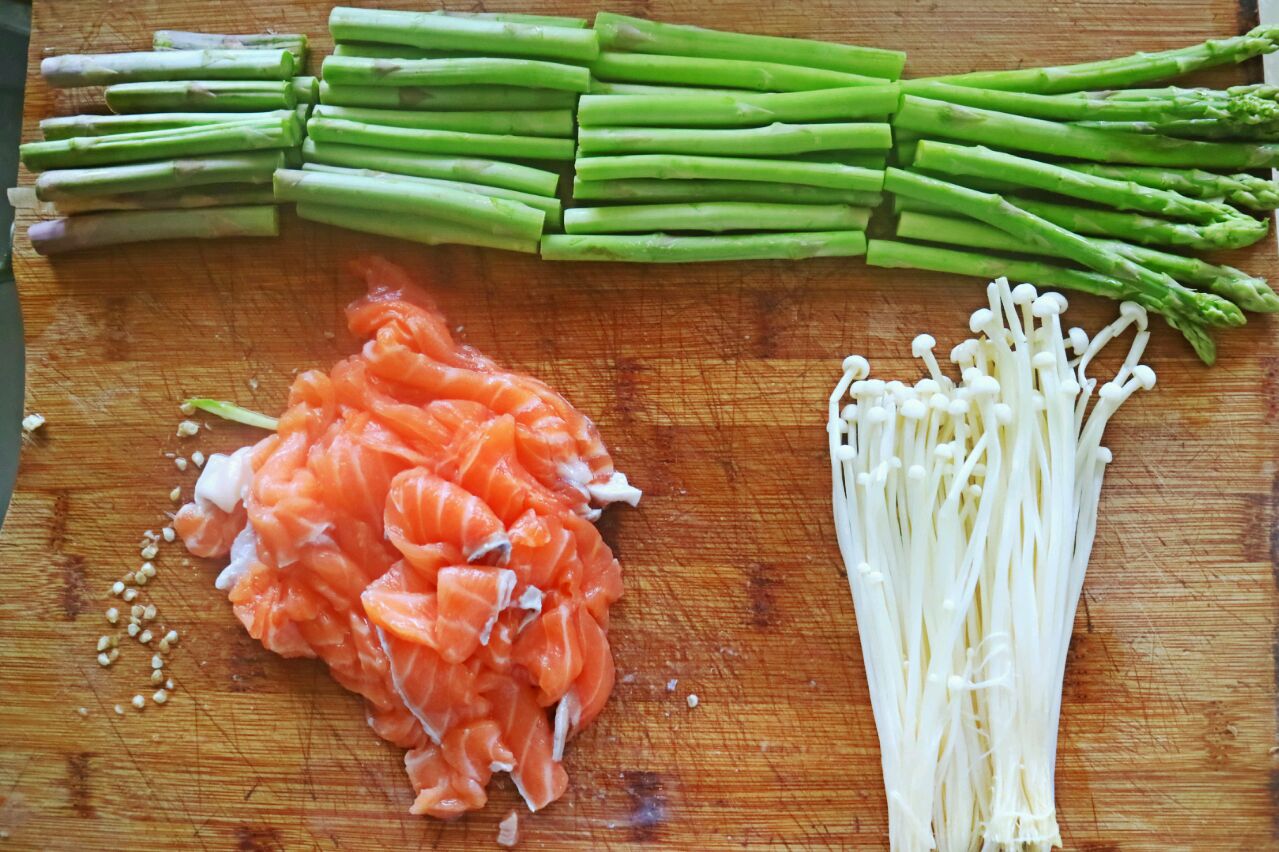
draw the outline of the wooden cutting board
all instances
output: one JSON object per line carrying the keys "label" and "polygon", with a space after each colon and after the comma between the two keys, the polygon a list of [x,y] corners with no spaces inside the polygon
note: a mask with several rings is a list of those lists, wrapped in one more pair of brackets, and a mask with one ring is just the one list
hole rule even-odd
{"label": "wooden cutting board", "polygon": [[[378,251],[421,272],[464,338],[500,361],[544,378],[596,418],[620,465],[647,492],[639,510],[611,509],[601,524],[625,567],[628,585],[612,634],[622,680],[600,721],[569,749],[570,790],[560,803],[521,821],[524,849],[887,848],[877,747],[853,618],[830,518],[823,412],[843,355],[864,352],[882,377],[915,377],[908,341],[925,329],[953,345],[982,296],[976,281],[868,268],[857,260],[687,266],[555,265],[499,252],[414,246],[313,226],[286,214],[280,239],[137,246],[44,261],[18,236],[15,263],[27,326],[29,406],[49,422],[28,444],[0,548],[0,849],[273,849],[492,848],[498,821],[518,800],[508,781],[496,782],[488,809],[449,825],[411,816],[400,752],[371,736],[358,703],[312,662],[279,660],[248,639],[211,583],[217,568],[165,546],[145,596],[183,637],[168,666],[178,686],[169,706],[112,712],[146,687],[150,654],[126,640],[119,663],[104,671],[93,661],[111,581],[138,564],[139,534],[163,525],[170,488],[194,484],[161,453],[231,450],[257,434],[219,422],[192,440],[175,437],[176,400],[198,393],[278,412],[296,370],[329,365],[357,345],[341,326],[341,307],[359,293],[341,265],[357,252]],[[1208,371],[1160,324],[1151,357],[1160,385],[1126,405],[1108,437],[1117,459],[1108,474],[1098,539],[1066,678],[1057,803],[1070,850],[1221,850],[1275,848],[1275,587],[1279,356],[1275,321],[1260,319],[1222,340],[1220,366]],[[1064,4],[1018,0],[842,3],[661,2],[612,4],[615,10],[745,31],[817,37],[908,49],[912,75],[1070,61],[1165,48],[1248,29],[1256,7],[1219,0]],[[327,50],[327,3],[107,2],[49,0],[36,5],[24,138],[36,139],[36,120],[84,105],[84,94],[48,91],[34,72],[42,52],[142,50],[154,28],[309,32],[319,59]],[[1272,240],[1233,259],[1267,277],[1279,273]],[[1116,306],[1078,296],[1070,316],[1095,329]],[[591,3],[565,1],[500,9],[591,15]]]}

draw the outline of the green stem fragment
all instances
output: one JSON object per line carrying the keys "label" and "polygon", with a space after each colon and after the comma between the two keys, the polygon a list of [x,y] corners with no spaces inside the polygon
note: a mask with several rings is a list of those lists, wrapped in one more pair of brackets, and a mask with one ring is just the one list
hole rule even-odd
{"label": "green stem fragment", "polygon": [[301,69],[305,62],[308,40],[306,34],[276,34],[272,33],[237,35],[218,34],[170,30],[159,30],[153,34],[153,51],[182,50],[233,49],[281,50],[288,51],[293,57],[296,68]]}
{"label": "green stem fragment", "polygon": [[208,398],[192,398],[184,401],[182,406],[194,408],[230,421],[271,431],[278,430],[278,419],[242,407],[230,402]]}
{"label": "green stem fragment", "polygon": [[578,133],[579,154],[584,155],[613,154],[664,153],[758,157],[793,155],[819,151],[863,150],[888,150],[893,143],[889,124],[849,122],[793,125],[776,123],[765,127],[734,129],[680,129],[637,127],[582,128]]}
{"label": "green stem fragment", "polygon": [[269,183],[275,170],[283,165],[283,156],[278,150],[223,154],[194,158],[183,158],[94,168],[49,170],[42,173],[36,178],[35,189],[37,197],[44,201],[62,201],[79,198],[152,191],[165,191],[200,186],[241,183]]}
{"label": "green stem fragment", "polygon": [[728,180],[666,180],[648,179],[585,181],[575,177],[572,195],[575,200],[637,201],[644,202],[750,201],[807,204],[847,204],[855,206],[873,208],[882,202],[882,194],[875,192],[838,190],[806,185]]}
{"label": "green stem fragment", "polygon": [[165,81],[122,83],[106,86],[104,96],[108,106],[115,113],[141,113],[173,111],[237,112],[293,110],[299,101],[291,81],[208,80],[204,81]]}
{"label": "green stem fragment", "polygon": [[201,209],[111,212],[86,214],[38,222],[29,227],[28,236],[33,248],[42,255],[47,255],[103,246],[137,242],[186,238],[211,238],[278,235],[278,212],[274,205],[244,207],[214,207]]}
{"label": "green stem fragment", "polygon": [[649,179],[696,179],[756,181],[814,186],[853,191],[878,192],[883,189],[884,171],[837,164],[781,160],[660,154],[577,158],[575,162],[575,175],[584,181],[642,178]]}
{"label": "green stem fragment", "polygon": [[287,80],[293,76],[295,68],[293,56],[285,50],[182,50],[176,51],[123,53],[90,55],[70,54],[45,58],[41,63],[41,74],[49,85],[63,88],[93,86],[139,81],[240,79],[249,80]]}
{"label": "green stem fragment", "polygon": [[590,85],[590,73],[585,67],[538,60],[482,57],[435,59],[375,59],[335,55],[325,58],[322,69],[323,78],[332,85],[385,87],[414,86],[499,85],[573,92],[588,92]]}
{"label": "green stem fragment", "polygon": [[419,216],[388,213],[371,217],[367,208],[354,208],[304,202],[295,207],[300,218],[350,230],[402,239],[429,245],[459,244],[501,249],[532,254],[537,252],[538,241],[498,235],[458,226],[454,223],[427,219]]}
{"label": "green stem fragment", "polygon": [[392,109],[445,111],[572,109],[576,104],[577,94],[573,92],[526,88],[514,86],[457,86],[411,87],[337,86],[323,80],[320,85],[320,102],[327,105]]}
{"label": "green stem fragment", "polygon": [[789,65],[742,60],[701,58],[604,51],[590,65],[591,73],[599,79],[620,82],[720,87],[768,92],[787,92],[826,89],[848,86],[872,86],[890,83],[888,79]]}
{"label": "green stem fragment", "polygon": [[319,142],[312,137],[303,142],[302,151],[305,161],[359,169],[369,169],[426,178],[459,181],[499,187],[546,196],[554,196],[559,180],[557,173],[503,161],[468,157],[429,156],[393,150]]}
{"label": "green stem fragment", "polygon": [[719,232],[728,231],[805,231],[864,230],[869,220],[870,210],[846,205],[812,205],[748,202],[707,202],[687,204],[656,204],[574,208],[564,212],[564,228],[567,234],[602,234],[636,232],[695,231]]}
{"label": "green stem fragment", "polygon": [[486,134],[539,136],[569,138],[573,136],[574,126],[572,110],[452,111],[428,111],[376,109],[318,105],[312,113],[312,117],[418,129],[444,130]]}
{"label": "green stem fragment", "polygon": [[541,255],[544,260],[563,261],[591,261],[672,263],[778,259],[795,260],[810,258],[859,256],[865,253],[866,239],[862,231],[828,231],[717,236],[672,236],[660,233],[635,235],[547,235],[541,242]]}
{"label": "green stem fragment", "polygon": [[899,96],[898,85],[857,87],[785,93],[698,94],[693,90],[684,90],[681,94],[633,95],[623,96],[592,94],[581,97],[578,109],[578,120],[582,127],[654,126],[659,127],[759,127],[779,122],[796,123],[831,121],[847,121],[885,115],[895,111]]}
{"label": "green stem fragment", "polygon": [[344,120],[312,117],[307,126],[308,134],[314,141],[434,154],[470,155],[501,158],[570,161],[574,156],[574,145],[572,139],[472,133],[384,126]]}
{"label": "green stem fragment", "polygon": [[184,112],[166,112],[112,115],[84,115],[52,117],[40,120],[40,128],[45,140],[57,140],[83,136],[103,136],[124,133],[132,133],[246,121],[252,122],[282,119],[288,114],[287,109],[267,112],[236,113]]}

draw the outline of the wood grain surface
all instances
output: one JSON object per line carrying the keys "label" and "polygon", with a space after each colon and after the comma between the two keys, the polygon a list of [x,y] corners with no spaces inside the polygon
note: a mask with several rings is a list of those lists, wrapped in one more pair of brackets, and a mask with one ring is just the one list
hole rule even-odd
{"label": "wood grain surface", "polygon": [[[287,213],[280,239],[136,246],[44,261],[18,237],[15,264],[28,333],[28,409],[46,414],[49,425],[25,445],[14,503],[0,545],[0,849],[491,849],[499,820],[518,800],[508,781],[496,781],[488,809],[449,825],[410,816],[400,753],[367,730],[359,704],[312,662],[279,660],[248,639],[211,583],[218,568],[164,547],[144,596],[183,637],[168,666],[178,686],[170,704],[117,716],[111,708],[147,688],[149,652],[126,640],[118,664],[103,670],[93,661],[111,581],[138,564],[138,535],[163,524],[170,488],[194,484],[161,453],[230,450],[255,435],[222,422],[190,441],[175,437],[176,400],[199,393],[277,412],[295,370],[328,365],[357,345],[341,326],[341,309],[359,290],[341,271],[344,258],[373,249],[422,272],[465,339],[504,363],[543,377],[596,418],[620,465],[647,492],[639,510],[611,509],[602,523],[628,577],[612,634],[622,680],[601,719],[569,749],[570,790],[561,802],[522,821],[523,848],[882,849],[888,845],[878,755],[852,612],[830,518],[823,411],[844,354],[866,353],[880,377],[915,377],[908,341],[921,330],[954,344],[982,295],[973,280],[866,268],[857,260],[686,266],[556,265],[500,252],[412,246],[306,224]],[[1126,405],[1107,438],[1116,455],[1067,674],[1057,788],[1066,848],[1083,851],[1275,849],[1275,518],[1279,495],[1279,352],[1274,321],[1259,319],[1222,339],[1220,366],[1207,371],[1162,324],[1151,357],[1160,385]],[[1229,0],[1037,2],[658,0],[613,5],[614,10],[739,30],[843,40],[908,49],[910,75],[1059,62],[1172,47],[1249,28],[1253,13]],[[46,52],[142,50],[153,28],[305,31],[324,55],[328,3],[44,0],[36,5],[30,67]],[[37,119],[89,104],[86,94],[48,91],[34,72],[28,82],[25,139],[35,139]],[[1279,278],[1273,240],[1233,256],[1237,265]],[[562,0],[553,4],[493,3],[487,8],[591,15],[592,3]],[[1093,329],[1115,305],[1075,296],[1070,316]]]}

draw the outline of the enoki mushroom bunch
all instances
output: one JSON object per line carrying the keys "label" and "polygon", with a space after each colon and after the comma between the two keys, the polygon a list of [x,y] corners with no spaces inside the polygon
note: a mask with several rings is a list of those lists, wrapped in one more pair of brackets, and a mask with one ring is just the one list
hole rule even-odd
{"label": "enoki mushroom bunch", "polygon": [[[1063,676],[1072,624],[1096,530],[1096,516],[1105,467],[1113,456],[1101,443],[1106,422],[1131,394],[1156,384],[1153,369],[1139,363],[1149,338],[1145,309],[1123,302],[1119,318],[1091,338],[1080,328],[1063,329],[1064,297],[1000,279],[987,287],[989,305],[971,314],[972,337],[954,348],[949,358],[961,372],[959,383],[942,373],[929,335],[918,336],[911,347],[931,375],[912,384],[870,378],[867,360],[851,355],[830,400],[828,431],[832,463],[834,518],[853,598],[881,752],[892,850],[1045,850],[1061,843],[1052,791]],[[1131,327],[1135,331],[1126,357],[1112,380],[1100,385],[1087,371],[1100,350]]]}

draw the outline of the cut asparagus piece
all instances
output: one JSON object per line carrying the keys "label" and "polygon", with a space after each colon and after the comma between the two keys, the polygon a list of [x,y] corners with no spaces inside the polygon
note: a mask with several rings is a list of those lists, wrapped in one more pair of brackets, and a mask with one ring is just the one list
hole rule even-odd
{"label": "cut asparagus piece", "polygon": [[379,212],[386,211],[448,222],[482,232],[534,240],[540,238],[546,217],[543,211],[521,203],[437,185],[409,181],[324,172],[281,169],[274,174],[275,199],[286,202],[307,202],[343,207],[362,208]]}
{"label": "cut asparagus piece", "polygon": [[1145,245],[1161,245],[1208,251],[1222,249],[1242,248],[1251,243],[1242,240],[1239,233],[1207,228],[1196,224],[1175,222],[1133,213],[1079,207],[1029,198],[1010,197],[1009,201],[1026,210],[1059,226],[1079,234],[1109,237]]}
{"label": "cut asparagus piece", "polygon": [[592,77],[590,94],[597,95],[652,96],[714,95],[738,95],[743,94],[742,90],[726,88],[712,88],[685,86],[670,86],[618,83],[600,80]]}
{"label": "cut asparagus piece", "polygon": [[845,121],[885,115],[895,111],[900,94],[896,84],[887,86],[855,87],[788,93],[709,95],[687,92],[679,94],[613,96],[592,94],[581,97],[578,108],[578,120],[582,127],[653,126],[658,127],[752,127],[769,125],[776,122],[797,123],[828,121]]}
{"label": "cut asparagus piece", "polygon": [[292,79],[291,86],[297,105],[306,104],[313,105],[319,103],[319,79],[314,76],[297,76]]}
{"label": "cut asparagus piece", "polygon": [[820,163],[834,163],[874,170],[881,171],[885,168],[887,161],[887,152],[861,151],[845,151],[825,151],[796,154],[789,158],[793,160]]}
{"label": "cut asparagus piece", "polygon": [[1204,326],[1174,309],[1161,300],[1108,276],[1044,263],[886,240],[873,239],[868,241],[866,259],[869,265],[891,268],[909,268],[969,276],[992,280],[999,277],[1060,287],[1111,298],[1131,300],[1163,316],[1168,323],[1183,334],[1199,357],[1208,365],[1215,363],[1216,353],[1215,344]]}
{"label": "cut asparagus piece", "polygon": [[1245,142],[1274,142],[1279,139],[1279,120],[1263,124],[1241,124],[1229,120],[1213,119],[1189,119],[1163,122],[1125,121],[1085,121],[1069,122],[1070,126],[1082,128],[1122,133],[1155,134],[1176,138],[1207,141]]}
{"label": "cut asparagus piece", "polygon": [[122,133],[132,133],[245,121],[251,122],[282,119],[289,111],[281,110],[266,112],[242,113],[176,112],[113,115],[83,115],[47,118],[40,121],[40,128],[45,140],[57,140],[83,136],[103,136]]}
{"label": "cut asparagus piece", "polygon": [[140,113],[174,111],[230,112],[292,110],[298,103],[291,81],[208,80],[204,81],[167,81],[124,83],[107,86],[104,93],[108,107],[115,113]]}
{"label": "cut asparagus piece", "polygon": [[270,184],[225,184],[176,190],[164,190],[114,195],[79,197],[44,205],[55,215],[67,215],[114,210],[151,210],[275,204],[275,199]]}
{"label": "cut asparagus piece", "polygon": [[315,163],[308,163],[303,166],[303,171],[313,171],[409,181],[519,202],[543,211],[546,215],[545,226],[546,230],[559,230],[562,226],[562,205],[559,199],[531,193],[474,183],[418,177],[371,169],[359,169]]}
{"label": "cut asparagus piece", "polygon": [[699,58],[604,51],[591,64],[591,73],[604,81],[720,87],[775,92],[815,90],[852,86],[884,85],[892,81],[886,79],[789,65],[741,60]]}
{"label": "cut asparagus piece", "polygon": [[1261,26],[1242,36],[1209,40],[1195,46],[1154,53],[1138,53],[1127,57],[1063,66],[996,71],[976,72],[939,78],[948,83],[982,88],[1051,94],[1096,89],[1117,89],[1166,80],[1208,67],[1238,62],[1275,51],[1279,35],[1279,27]]}
{"label": "cut asparagus piece", "polygon": [[597,33],[590,29],[532,24],[509,21],[424,13],[364,9],[338,6],[332,9],[329,20],[330,31],[335,41],[357,41],[402,44],[427,49],[462,50],[491,55],[537,56],[573,60],[593,60],[599,53]]}
{"label": "cut asparagus piece", "polygon": [[94,213],[35,223],[27,231],[33,248],[42,255],[47,255],[103,246],[136,242],[188,238],[210,238],[278,235],[278,212],[274,205],[175,210],[133,211]]}
{"label": "cut asparagus piece", "polygon": [[1212,168],[1258,168],[1279,165],[1279,145],[1205,142],[1131,133],[1109,132],[905,95],[894,119],[894,126],[926,136],[938,136],[1005,148],[1032,151],[1053,156],[1115,163]]}
{"label": "cut asparagus piece", "polygon": [[583,18],[565,16],[498,12],[465,12],[445,10],[433,10],[427,14],[445,15],[454,17],[484,19],[494,21],[582,29],[588,27],[589,21]]}
{"label": "cut asparagus piece", "polygon": [[736,129],[675,129],[642,127],[634,128],[582,128],[578,135],[578,150],[581,155],[663,153],[761,157],[791,155],[817,151],[853,150],[888,150],[893,143],[889,124],[869,123],[826,123],[800,125],[774,124],[764,127]]}
{"label": "cut asparagus piece", "polygon": [[574,130],[573,110],[461,111],[425,111],[391,110],[318,105],[312,113],[314,118],[335,119],[381,125],[419,129],[444,130],[477,133],[572,138]]}
{"label": "cut asparagus piece", "polygon": [[44,172],[36,178],[35,192],[42,201],[62,201],[80,198],[152,191],[168,191],[199,186],[241,183],[264,184],[270,182],[274,171],[283,165],[283,156],[279,151],[266,150],[255,152],[225,154],[196,158],[184,158],[96,168],[53,170]]}
{"label": "cut asparagus piece", "polygon": [[70,54],[45,58],[41,63],[41,74],[50,86],[65,88],[92,86],[141,81],[242,79],[247,80],[287,80],[293,76],[295,65],[291,54],[283,50],[180,50],[159,52],[143,52],[89,55]]}
{"label": "cut asparagus piece", "polygon": [[866,239],[862,231],[829,231],[717,236],[672,236],[660,233],[637,235],[548,235],[541,241],[541,255],[544,260],[671,263],[777,259],[794,260],[811,258],[860,256],[865,253]]}
{"label": "cut asparagus piece", "polygon": [[[1243,309],[1258,312],[1279,312],[1279,298],[1264,279],[1255,277],[1229,266],[1219,266],[1195,259],[1111,240],[1091,239],[1093,243],[1113,251],[1154,271],[1165,273],[1185,285],[1195,285],[1235,302]],[[1024,242],[994,227],[966,218],[954,218],[923,213],[905,212],[898,219],[896,237],[946,243],[963,247],[1034,254],[1038,250],[1029,248]]]}
{"label": "cut asparagus piece", "polygon": [[33,171],[102,165],[230,152],[291,147],[298,145],[302,137],[301,127],[295,115],[289,113],[279,120],[224,123],[192,127],[95,137],[75,137],[62,140],[25,143],[19,148],[23,164]]}
{"label": "cut asparagus piece", "polygon": [[574,178],[572,197],[577,200],[592,200],[660,202],[733,201],[751,201],[808,204],[849,204],[854,206],[874,208],[882,202],[882,194],[875,192],[858,192],[792,184],[726,180],[654,180],[650,179],[587,181]]}
{"label": "cut asparagus piece", "polygon": [[1263,211],[1279,208],[1279,184],[1275,180],[1244,173],[1230,174],[1219,174],[1198,169],[1175,169],[1155,167],[1125,166],[1085,163],[1069,163],[1065,167],[1087,174],[1140,184],[1144,186],[1178,192],[1192,197],[1205,198],[1222,198],[1233,204],[1255,210]]}
{"label": "cut asparagus piece", "polygon": [[653,179],[690,179],[739,180],[826,187],[832,189],[878,192],[883,189],[884,171],[837,164],[760,159],[673,155],[638,155],[578,158],[575,162],[575,175],[584,181],[595,181],[638,178]]}
{"label": "cut asparagus piece", "polygon": [[450,222],[430,220],[420,216],[388,213],[371,216],[368,209],[343,207],[306,202],[296,205],[296,212],[300,218],[350,230],[402,239],[430,245],[459,244],[501,249],[534,254],[537,250],[537,241],[487,233],[459,226]]}
{"label": "cut asparagus piece", "polygon": [[869,209],[845,205],[812,205],[747,202],[708,202],[688,204],[652,204],[568,209],[564,213],[564,228],[567,234],[613,234],[631,232],[685,231],[803,231],[864,230],[869,220]]}
{"label": "cut asparagus piece", "polygon": [[482,57],[435,59],[377,59],[343,56],[329,56],[323,61],[322,77],[332,85],[381,87],[424,86],[496,85],[574,92],[588,92],[590,87],[590,73],[585,67],[538,60]]}
{"label": "cut asparagus piece", "polygon": [[1066,257],[1098,273],[1125,281],[1150,298],[1163,300],[1178,312],[1209,325],[1236,326],[1246,323],[1244,315],[1234,304],[1215,295],[1189,290],[1165,274],[1154,272],[1006,200],[998,195],[981,192],[922,175],[894,168],[886,170],[885,185],[886,190],[947,207],[961,215],[966,215],[1003,230],[1024,241],[1029,248],[1040,247],[1043,253]]}
{"label": "cut asparagus piece", "polygon": [[159,51],[180,50],[233,49],[286,50],[293,56],[295,67],[299,69],[305,64],[308,41],[306,34],[275,34],[271,33],[235,35],[204,33],[173,30],[159,30],[153,34],[153,50]]}
{"label": "cut asparagus piece", "polygon": [[534,110],[573,108],[578,96],[572,92],[504,86],[392,87],[334,86],[323,80],[320,86],[320,103],[328,105],[377,108],[436,110],[440,111],[511,110],[527,109]]}
{"label": "cut asparagus piece", "polygon": [[393,60],[406,59],[432,59],[473,57],[477,54],[458,51],[436,50],[427,50],[403,45],[360,42],[345,42],[334,45],[333,56],[354,57],[372,59],[389,59]]}
{"label": "cut asparagus piece", "polygon": [[554,196],[559,178],[557,173],[501,161],[468,157],[440,157],[374,148],[318,142],[311,137],[303,142],[302,152],[306,161],[351,168],[369,169],[426,178],[461,181],[505,188],[546,196]]}
{"label": "cut asparagus piece", "polygon": [[806,39],[734,33],[692,26],[662,23],[600,11],[594,20],[601,47],[608,50],[655,54],[768,62],[825,69],[848,73],[892,79],[900,77],[906,58],[904,52]]}
{"label": "cut asparagus piece", "polygon": [[472,155],[504,158],[571,161],[574,157],[574,145],[571,139],[525,136],[469,133],[455,131],[429,130],[384,126],[337,119],[313,118],[307,124],[308,135],[317,141],[434,154]]}

